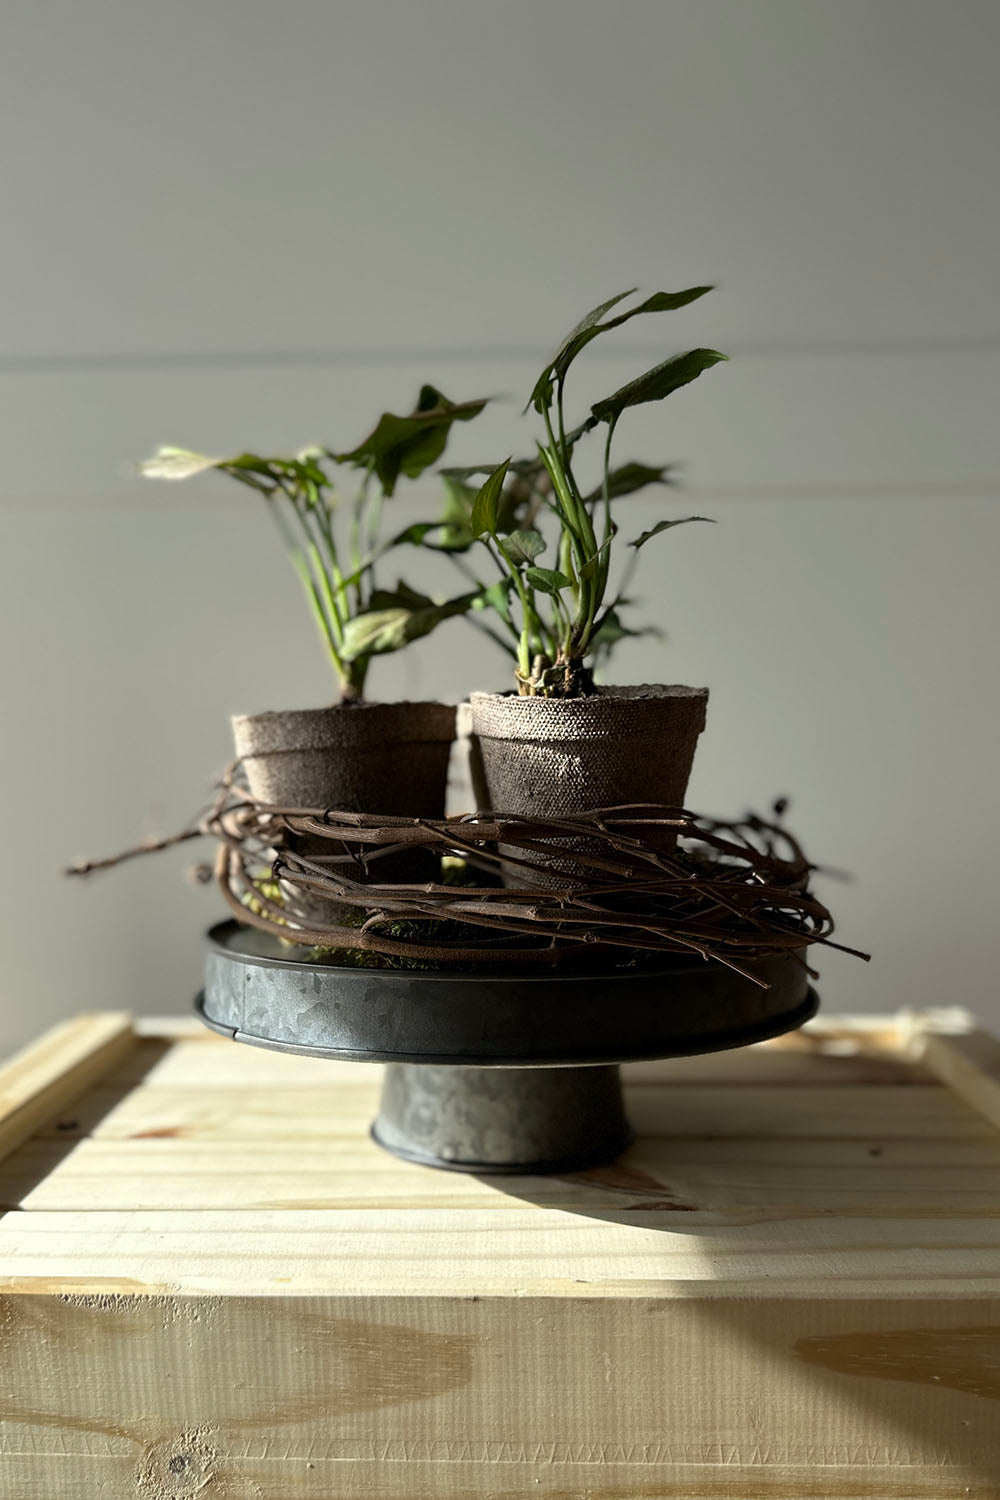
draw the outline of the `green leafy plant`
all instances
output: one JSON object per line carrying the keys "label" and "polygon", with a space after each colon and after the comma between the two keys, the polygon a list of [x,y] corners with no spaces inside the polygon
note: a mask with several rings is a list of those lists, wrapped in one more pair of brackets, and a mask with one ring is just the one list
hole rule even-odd
{"label": "green leafy plant", "polygon": [[[393,496],[400,478],[416,479],[443,455],[453,423],[471,421],[484,407],[486,401],[452,402],[431,385],[424,385],[414,410],[404,417],[385,412],[370,435],[354,449],[344,452],[312,447],[293,457],[267,457],[247,452],[232,458],[213,458],[179,448],[163,447],[140,468],[147,477],[178,480],[216,469],[263,495],[276,522],[300,579],[339,684],[343,702],[360,700],[373,656],[398,650],[434,629],[442,620],[467,611],[480,601],[478,589],[449,600],[435,600],[400,582],[394,591],[376,586],[375,564],[398,544],[420,543],[429,532],[441,530],[438,523],[410,525],[385,542],[381,538],[383,501]],[[336,470],[344,470],[351,478],[346,494]]]}
{"label": "green leafy plant", "polygon": [[[477,490],[466,489],[466,532],[485,546],[499,569],[500,581],[482,590],[473,607],[492,606],[514,651],[518,690],[522,695],[577,696],[593,691],[592,663],[630,631],[620,620],[638,552],[654,537],[678,525],[709,519],[697,515],[662,520],[629,543],[633,553],[614,595],[608,598],[613,546],[617,531],[612,502],[654,484],[669,483],[669,469],[631,462],[612,468],[612,444],[620,418],[633,407],[665,399],[727,356],[702,347],[669,358],[591,406],[588,416],[573,429],[566,426],[564,395],[567,375],[575,360],[592,341],[636,317],[685,307],[712,289],[703,285],[674,294],[659,292],[626,311],[607,315],[633,292],[620,293],[590,312],[569,334],[539,376],[524,411],[532,408],[543,420],[544,436],[534,457],[490,468],[444,471],[453,485],[464,485],[485,472],[488,476]],[[574,465],[580,441],[597,428],[604,428],[602,482],[590,490],[579,482]],[[538,561],[550,547],[542,528],[547,516],[555,521],[555,566]]]}

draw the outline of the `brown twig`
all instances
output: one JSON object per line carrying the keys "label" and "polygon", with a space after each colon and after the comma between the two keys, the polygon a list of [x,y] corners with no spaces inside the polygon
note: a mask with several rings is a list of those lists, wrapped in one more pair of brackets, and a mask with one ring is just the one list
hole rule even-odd
{"label": "brown twig", "polygon": [[[802,956],[812,943],[834,947],[832,914],[808,889],[814,868],[788,829],[753,815],[727,822],[652,804],[635,804],[558,817],[519,817],[484,811],[435,820],[256,803],[230,767],[213,803],[198,820],[174,836],[145,842],[114,858],[80,862],[67,873],[82,875],[204,835],[219,841],[215,876],[226,903],[241,922],[299,944],[351,950],[443,965],[562,965],[598,952],[697,955],[755,978],[754,959],[768,955]],[[423,849],[429,856],[460,855],[485,878],[467,886],[431,881],[407,884],[377,881],[378,864],[389,855]]]}

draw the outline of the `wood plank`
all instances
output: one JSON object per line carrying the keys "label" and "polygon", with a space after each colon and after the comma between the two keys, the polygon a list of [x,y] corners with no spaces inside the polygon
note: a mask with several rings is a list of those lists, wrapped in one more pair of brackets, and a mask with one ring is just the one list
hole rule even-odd
{"label": "wood plank", "polygon": [[167,1045],[159,1038],[141,1038],[133,1056],[115,1072],[113,1082],[138,1088],[168,1087],[213,1090],[235,1087],[254,1088],[284,1087],[291,1089],[311,1085],[317,1088],[328,1088],[370,1075],[373,1080],[380,1076],[378,1065],[343,1062],[284,1054],[237,1043],[205,1032],[204,1038],[185,1038]]}
{"label": "wood plank", "polygon": [[182,1015],[136,1016],[134,1020],[134,1028],[138,1037],[159,1040],[167,1040],[172,1043],[183,1040],[204,1040],[216,1043],[223,1040],[215,1033],[210,1031],[198,1017],[192,1014]]}
{"label": "wood plank", "polygon": [[[891,1463],[890,1456],[904,1451],[899,1444],[881,1443],[881,1461],[866,1459],[872,1444],[808,1446],[803,1453],[840,1455],[844,1463],[765,1464],[763,1458],[740,1462],[738,1454],[768,1454],[768,1444],[715,1445],[716,1462],[631,1466],[597,1458],[578,1464],[551,1461],[547,1454],[560,1446],[535,1442],[482,1444],[489,1457],[480,1461],[458,1461],[448,1453],[476,1451],[468,1443],[420,1445],[433,1459],[415,1457],[415,1446],[369,1440],[366,1451],[378,1458],[306,1458],[243,1442],[235,1451],[212,1449],[213,1473],[225,1475],[227,1500],[330,1500],[344,1496],[378,1500],[551,1500],[745,1500],[997,1500],[998,1489],[986,1466],[957,1463],[947,1449],[943,1465]],[[42,1447],[28,1428],[27,1447],[16,1453],[0,1439],[5,1480],[18,1500],[74,1500],[99,1495],[105,1500],[129,1500],[149,1489],[151,1472],[177,1482],[168,1464],[191,1460],[199,1429],[189,1429],[171,1434],[139,1458]],[[194,1500],[194,1492],[160,1489],[149,1493]],[[621,1451],[621,1444],[608,1442],[607,1451]],[[600,1453],[599,1444],[580,1449]]]}
{"label": "wood plank", "polygon": [[979,1029],[966,1034],[926,1034],[919,1054],[923,1065],[943,1083],[994,1126],[1000,1129],[1000,1040]]}
{"label": "wood plank", "polygon": [[[781,1089],[745,1084],[738,1089],[703,1085],[625,1086],[629,1115],[640,1134],[677,1138],[856,1138],[877,1144],[889,1139],[964,1140],[998,1141],[997,1131],[946,1089],[937,1085],[895,1089],[872,1085],[787,1086]],[[153,1137],[268,1139],[332,1139],[365,1132],[377,1111],[381,1074],[361,1067],[333,1086],[265,1087],[261,1085],[180,1087],[168,1082],[134,1088],[114,1074],[45,1127],[44,1135],[59,1139]]]}
{"label": "wood plank", "polygon": [[[991,1414],[1000,1302],[975,1297],[962,1305],[932,1298],[889,1304],[870,1297],[812,1303],[771,1296],[731,1303],[698,1296],[673,1301],[521,1298],[271,1297],[265,1309],[248,1297],[193,1298],[96,1293],[10,1296],[2,1304],[9,1391],[0,1446],[4,1477],[17,1500],[79,1500],[96,1494],[170,1496],[215,1493],[268,1500],[366,1495],[378,1500],[519,1500],[528,1494],[563,1500],[602,1495],[623,1500],[949,1500],[960,1495],[995,1500],[998,1454]],[[158,1371],[154,1403],[140,1371]],[[50,1488],[36,1488],[40,1469]]]}
{"label": "wood plank", "polygon": [[661,1090],[637,1089],[627,1093],[628,1110],[637,1134],[675,1139],[698,1137],[717,1139],[765,1138],[862,1139],[874,1144],[897,1139],[996,1140],[996,1131],[947,1090],[936,1085],[889,1089],[879,1085],[770,1087],[747,1085],[739,1089],[673,1086]]}
{"label": "wood plank", "polygon": [[778,1048],[768,1043],[719,1053],[625,1064],[623,1074],[628,1083],[659,1085],[670,1083],[739,1086],[747,1084],[780,1086],[809,1084],[846,1085],[866,1083],[888,1085],[936,1082],[935,1076],[914,1060],[900,1054],[893,1055],[861,1049],[846,1052],[820,1047],[809,1049]]}
{"label": "wood plank", "polygon": [[0,1490],[23,1500],[214,1493],[268,1500],[366,1494],[370,1500],[575,1500],[598,1495],[628,1500],[993,1500],[1000,1491],[1000,1442],[990,1414],[1000,1393],[1000,1133],[984,1114],[909,1058],[917,1027],[877,1019],[714,1058],[632,1066],[626,1096],[642,1138],[614,1165],[562,1177],[480,1178],[416,1168],[377,1150],[366,1133],[377,1103],[380,1069],[256,1052],[187,1028],[146,1033],[87,1093],[56,1114],[0,1168],[0,1202],[18,1204],[0,1220]]}
{"label": "wood plank", "polygon": [[767,1295],[840,1299],[869,1295],[899,1300],[926,1295],[952,1296],[1000,1295],[1000,1222],[995,1218],[775,1218],[759,1224],[693,1224],[690,1213],[624,1208],[593,1217],[528,1203],[516,1209],[414,1209],[401,1216],[395,1209],[166,1212],[13,1212],[0,1221],[0,1291],[85,1293],[194,1292],[231,1296],[280,1294],[369,1295],[375,1283],[382,1297],[431,1296],[675,1297],[706,1295],[724,1298]]}
{"label": "wood plank", "polygon": [[146,1138],[83,1140],[68,1153],[60,1140],[25,1144],[0,1173],[0,1205],[28,1210],[174,1210],[392,1207],[396,1209],[489,1207],[513,1212],[528,1201],[596,1212],[630,1206],[739,1219],[827,1214],[885,1217],[886,1213],[986,1217],[1000,1214],[1000,1142],[904,1142],[905,1153],[856,1141],[741,1141],[734,1151],[732,1141],[641,1140],[612,1166],[564,1176],[492,1178],[426,1170],[395,1158],[375,1147],[366,1132],[333,1140],[255,1140],[251,1150],[243,1139]]}
{"label": "wood plank", "polygon": [[130,1015],[110,1012],[81,1015],[53,1028],[0,1066],[0,1161],[124,1059],[136,1046]]}

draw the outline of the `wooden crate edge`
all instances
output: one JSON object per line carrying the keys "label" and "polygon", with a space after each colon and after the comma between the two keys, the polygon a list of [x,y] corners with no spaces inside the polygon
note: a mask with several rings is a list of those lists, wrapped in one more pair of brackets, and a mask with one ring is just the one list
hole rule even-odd
{"label": "wooden crate edge", "polygon": [[129,1012],[96,1012],[81,1014],[55,1026],[0,1065],[0,1160],[5,1158],[131,1052],[138,1041]]}

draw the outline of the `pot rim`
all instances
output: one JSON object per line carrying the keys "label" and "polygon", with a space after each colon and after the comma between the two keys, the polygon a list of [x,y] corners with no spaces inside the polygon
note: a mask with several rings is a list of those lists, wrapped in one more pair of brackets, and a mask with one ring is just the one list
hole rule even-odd
{"label": "pot rim", "polygon": [[[259,713],[232,715],[230,721],[237,753],[243,758],[308,751],[326,752],[341,749],[349,737],[367,738],[381,746],[397,743],[452,743],[456,737],[458,705],[432,700],[404,700],[390,703],[368,702],[332,705],[310,709],[266,710]],[[246,739],[258,739],[262,743],[244,749],[241,742]]]}
{"label": "pot rim", "polygon": [[470,700],[471,735],[475,739],[511,744],[517,742],[553,743],[565,747],[574,741],[595,743],[633,739],[658,742],[666,732],[690,740],[691,751],[707,720],[709,688],[675,684],[642,684],[626,687],[607,687],[590,696],[573,698],[523,697],[515,693],[472,693]]}
{"label": "pot rim", "polygon": [[568,698],[564,697],[522,696],[511,688],[498,692],[476,690],[470,693],[468,701],[472,704],[478,701],[492,703],[538,705],[542,704],[556,709],[608,703],[653,703],[675,700],[708,700],[709,687],[696,687],[684,684],[648,684],[601,685],[591,694]]}

